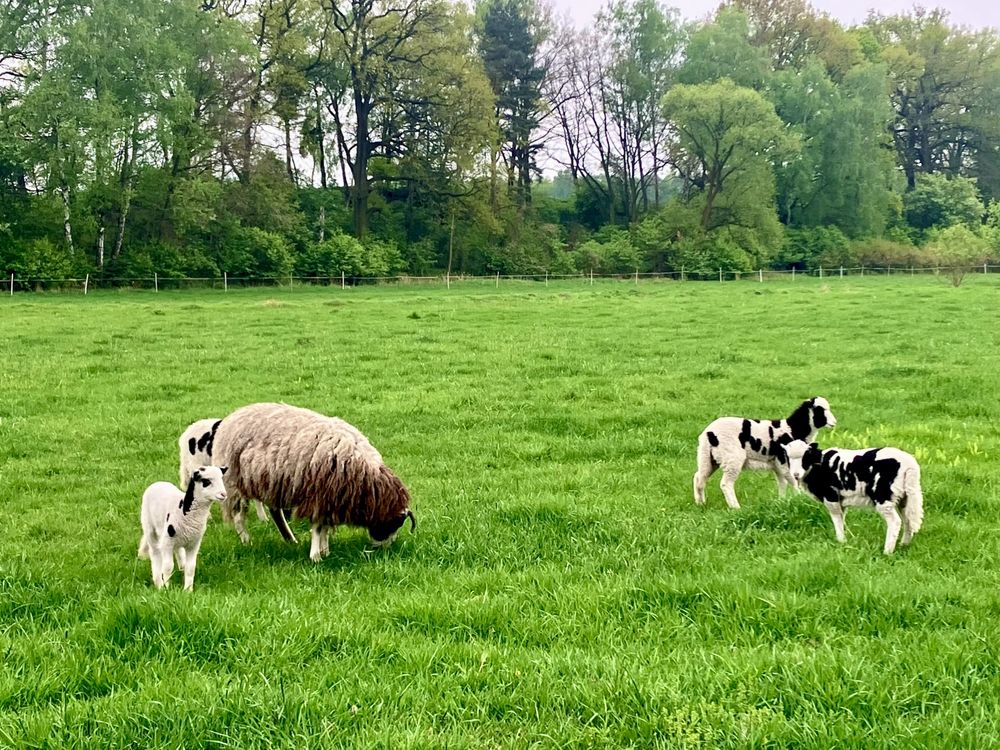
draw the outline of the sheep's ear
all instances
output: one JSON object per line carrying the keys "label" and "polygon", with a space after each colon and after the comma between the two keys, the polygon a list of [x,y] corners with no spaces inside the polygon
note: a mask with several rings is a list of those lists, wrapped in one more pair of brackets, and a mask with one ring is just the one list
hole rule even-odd
{"label": "sheep's ear", "polygon": [[812,442],[809,447],[814,450],[819,450],[819,448],[818,443],[814,442]]}
{"label": "sheep's ear", "polygon": [[225,474],[228,470],[228,466],[222,466],[224,467],[219,467],[222,474]]}
{"label": "sheep's ear", "polygon": [[414,515],[412,511],[408,509],[406,512],[405,517],[409,518],[411,525],[411,533],[415,531],[416,525],[416,520]]}

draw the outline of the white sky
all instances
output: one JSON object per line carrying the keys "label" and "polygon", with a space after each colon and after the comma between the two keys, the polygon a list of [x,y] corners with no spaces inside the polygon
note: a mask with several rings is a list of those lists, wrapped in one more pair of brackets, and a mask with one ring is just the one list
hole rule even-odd
{"label": "white sky", "polygon": [[[915,3],[911,0],[882,0],[878,3],[871,0],[812,0],[812,5],[818,10],[836,18],[846,25],[863,22],[870,9],[876,9],[885,15],[912,10]],[[942,0],[938,2],[928,0],[919,4],[929,8],[942,7],[949,11],[952,23],[963,26],[1000,28],[1000,3],[995,0]],[[597,10],[606,4],[606,0],[551,0],[559,16],[568,15],[578,27],[587,26]],[[678,9],[682,17],[688,20],[697,20],[713,14],[722,0],[664,0],[666,5]]]}

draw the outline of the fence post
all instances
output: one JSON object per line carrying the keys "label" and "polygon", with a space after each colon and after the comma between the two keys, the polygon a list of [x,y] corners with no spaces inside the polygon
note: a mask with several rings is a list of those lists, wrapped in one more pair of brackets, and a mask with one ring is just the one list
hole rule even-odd
{"label": "fence post", "polygon": [[342,289],[346,289],[345,280],[345,275],[343,270],[342,269],[341,280],[341,285]]}
{"label": "fence post", "polygon": [[293,285],[293,278],[291,274],[289,276],[289,288],[291,289]]}
{"label": "fence post", "polygon": [[593,268],[591,268],[590,273],[590,284],[592,287],[593,283]]}
{"label": "fence post", "polygon": [[636,268],[635,273],[635,284],[638,285],[638,268]]}
{"label": "fence post", "polygon": [[450,290],[450,271],[446,271],[446,288]]}
{"label": "fence post", "polygon": [[154,274],[154,291],[158,293],[158,275],[155,271]]}
{"label": "fence post", "polygon": [[844,273],[844,269],[842,265],[840,266],[840,270],[839,272],[840,278],[843,278]]}
{"label": "fence post", "polygon": [[983,265],[983,270],[984,274],[986,274],[988,273],[987,268],[987,264],[985,261]]}
{"label": "fence post", "polygon": [[548,285],[548,271],[546,271],[545,276],[545,282],[546,288]]}
{"label": "fence post", "polygon": [[10,278],[10,296],[12,296],[13,298],[14,290],[14,274],[12,271]]}
{"label": "fence post", "polygon": [[822,279],[823,277],[823,268],[821,265],[819,268],[819,278]]}
{"label": "fence post", "polygon": [[685,268],[682,264],[680,279],[682,282],[685,281]]}
{"label": "fence post", "polygon": [[759,282],[761,283],[763,282],[762,269],[759,269],[759,273],[758,271],[759,277]]}
{"label": "fence post", "polygon": [[719,271],[719,278],[720,284],[723,280],[722,269],[720,266]]}
{"label": "fence post", "polygon": [[224,271],[224,291],[227,292],[228,290],[228,276],[226,271]]}
{"label": "fence post", "polygon": [[864,266],[862,263],[860,270],[860,274],[863,278],[864,274]]}
{"label": "fence post", "polygon": [[496,280],[495,287],[498,288],[499,286],[499,281],[500,273],[501,272],[497,271],[496,276]]}
{"label": "fence post", "polygon": [[792,268],[792,281],[796,280],[795,279],[795,276],[796,270],[794,265]]}
{"label": "fence post", "polygon": [[86,296],[88,292],[89,280],[89,273],[87,273],[85,278],[84,291],[85,296]]}

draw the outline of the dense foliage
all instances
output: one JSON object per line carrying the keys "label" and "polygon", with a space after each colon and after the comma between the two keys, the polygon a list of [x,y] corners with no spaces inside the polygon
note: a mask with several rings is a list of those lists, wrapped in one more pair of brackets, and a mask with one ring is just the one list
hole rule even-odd
{"label": "dense foliage", "polygon": [[952,26],[942,10],[872,17],[848,29],[799,0],[730,0],[708,22],[688,23],[655,0],[611,0],[584,30],[556,21],[542,0],[481,0],[472,11],[454,0],[12,0],[0,6],[0,271],[30,278],[99,274],[108,277],[160,275],[311,276],[595,270],[612,273],[706,268],[809,267],[832,260],[852,266],[876,254],[887,262],[930,262],[942,258],[940,232],[956,225],[967,229],[977,256],[1000,257],[990,205],[1000,194],[1000,35]]}

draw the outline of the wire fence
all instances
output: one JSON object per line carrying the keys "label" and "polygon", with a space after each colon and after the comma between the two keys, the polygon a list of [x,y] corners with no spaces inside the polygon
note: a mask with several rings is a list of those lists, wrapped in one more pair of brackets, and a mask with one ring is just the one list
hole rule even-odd
{"label": "wire fence", "polygon": [[592,285],[597,281],[608,280],[638,284],[643,281],[754,282],[760,283],[777,280],[793,281],[797,278],[837,279],[843,277],[990,274],[1000,272],[1000,265],[985,264],[972,267],[929,266],[853,266],[822,267],[808,270],[792,269],[744,271],[721,268],[710,270],[659,272],[634,272],[630,274],[605,274],[590,272],[567,274],[552,273],[471,275],[459,274],[374,276],[247,276],[193,277],[162,276],[155,274],[150,277],[124,277],[86,276],[82,278],[45,278],[23,277],[11,274],[0,280],[0,295],[13,296],[15,292],[59,291],[88,293],[95,290],[120,289],[136,289],[158,291],[185,289],[211,289],[225,292],[232,288],[292,288],[296,286],[351,287],[370,285],[414,285],[443,286],[492,285],[499,288],[503,282],[519,281],[540,283],[575,282]]}

